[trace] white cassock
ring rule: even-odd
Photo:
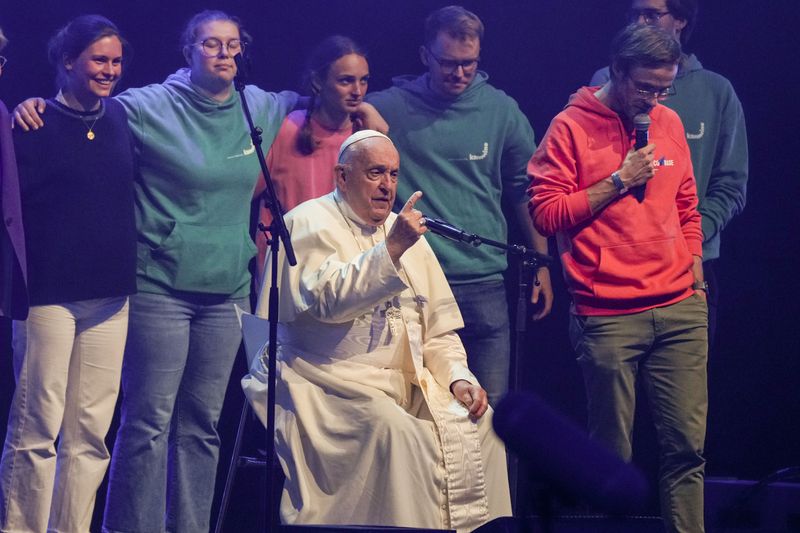
[[[276,450],[286,477],[280,508],[282,522],[289,524],[359,524],[471,530],[496,517],[511,515],[504,447],[491,428],[492,409],[476,422],[469,420],[467,409],[448,391],[451,383],[461,378],[478,384],[467,366],[464,348],[454,330],[463,327],[460,313],[434,253],[423,238],[404,253],[396,270],[383,242],[396,216],[392,214],[383,227],[365,225],[336,192],[297,206],[286,218],[298,262],[293,268],[281,257],[278,368],[276,399]],[[266,362],[256,357],[242,385],[257,414],[264,422]],[[256,314],[266,317],[270,262],[269,258]]]

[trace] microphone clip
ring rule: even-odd
[[[482,239],[476,234],[471,234],[443,220],[425,216],[425,225],[431,232],[457,242],[464,242],[476,247],[482,245]]]

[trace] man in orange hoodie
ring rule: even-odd
[[[600,88],[580,88],[553,122],[527,167],[532,180],[530,208],[535,227],[544,235],[556,235],[565,275],[573,301],[569,334],[584,376],[587,395],[590,433],[625,459],[631,459],[631,440],[637,379],[642,378],[649,398],[661,448],[660,501],[667,531],[703,532],[704,443],[707,411],[707,312],[702,267],[702,234],[695,181],[683,127],[676,113],[658,102],[670,96],[681,53],[680,45],[672,36],[655,27],[631,25],[617,35],[612,46],[611,80]],[[649,121],[649,143],[636,151],[634,124]]]

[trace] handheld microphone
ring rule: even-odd
[[[570,496],[587,502],[608,513],[621,514],[641,512],[647,502],[648,484],[643,474],[635,467],[626,463],[601,444],[591,440],[586,433],[570,420],[560,414],[533,393],[509,393],[497,405],[493,418],[493,427],[508,449],[516,454],[531,475]]]
[[[465,242],[477,247],[481,244],[480,238],[475,234],[470,234],[463,230],[443,220],[426,216],[423,217],[425,226],[434,233],[449,239],[459,242]]]
[[[634,149],[638,150],[647,146],[649,139],[649,134],[648,132],[651,121],[649,115],[642,113],[634,116],[635,140]],[[640,203],[644,201],[645,195],[646,184],[633,188],[633,194]]]

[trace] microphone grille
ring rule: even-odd
[[[642,113],[635,115],[633,121],[635,130],[648,130],[651,123],[651,120],[648,114]]]

